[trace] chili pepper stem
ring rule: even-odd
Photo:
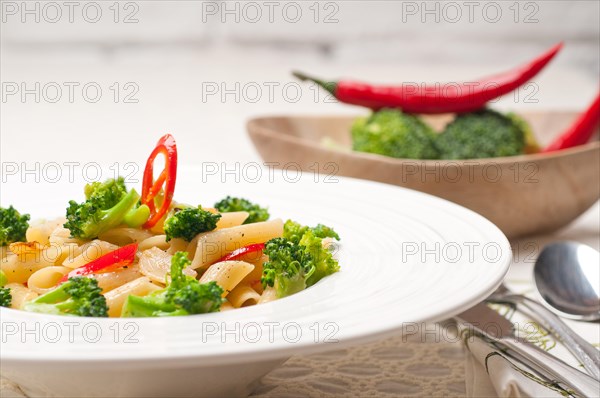
[[[326,90],[330,93],[335,96],[337,88],[337,82],[333,81],[328,82],[321,79],[315,78],[298,71],[292,71],[293,76],[294,76],[302,81],[309,81],[313,82]]]

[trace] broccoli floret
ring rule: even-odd
[[[509,112],[506,116],[511,119],[513,123],[519,127],[524,133],[525,137],[525,147],[522,151],[527,154],[536,153],[540,152],[541,147],[536,138],[531,127],[527,121],[520,116],[513,112]]]
[[[305,247],[284,238],[273,238],[265,244],[264,253],[269,256],[269,260],[263,264],[263,274],[261,280],[264,289],[268,286],[275,288],[277,297],[285,297],[300,291],[307,287],[307,280],[315,271],[315,265],[311,255],[307,252]]]
[[[74,201],[70,201],[66,213],[67,221],[63,226],[70,230],[72,237],[91,239],[95,238],[103,232],[115,227],[124,222],[131,227],[139,227],[148,219],[150,212],[148,206],[139,204],[140,195],[133,189],[128,192],[122,177],[115,179],[110,179],[102,183],[98,182],[86,185],[85,189],[86,201],[80,204]]]
[[[439,155],[435,143],[436,133],[416,115],[407,114],[398,110],[384,109],[374,113],[370,117],[357,119],[351,129],[354,150],[389,156],[397,158],[420,159],[436,159]]]
[[[173,238],[182,238],[189,242],[199,233],[210,231],[216,228],[216,225],[221,216],[220,214],[214,214],[202,209],[200,205],[196,208],[192,207],[179,210],[164,222],[164,228],[167,242]]]
[[[214,207],[220,212],[231,212],[244,211],[249,213],[248,217],[243,224],[247,224],[264,221],[268,220],[270,215],[267,209],[261,207],[257,204],[255,204],[246,199],[228,196],[215,204]]]
[[[0,272],[0,287],[4,287],[8,282],[8,279],[5,274],[1,269]]]
[[[300,224],[296,222],[291,220],[287,220],[284,227],[283,237],[295,243],[299,243],[303,237],[306,232],[311,231],[314,236],[322,239],[327,237],[337,239],[335,240],[340,240],[339,235],[331,228],[322,224],[318,224],[316,227],[312,228]]]
[[[218,311],[223,301],[223,289],[214,282],[202,284],[194,278],[183,274],[183,269],[191,264],[185,252],[178,252],[171,258],[171,281],[166,288],[155,292],[147,296],[141,297],[130,295],[123,308],[121,317],[151,317],[174,316],[206,313]]]
[[[0,207],[0,246],[6,246],[11,243],[16,242],[25,241],[27,228],[29,227],[28,221],[30,220],[30,216],[26,214],[21,215],[12,205],[7,208]]]
[[[324,277],[339,271],[339,266],[332,254],[323,244],[323,238],[333,238],[339,241],[339,236],[332,228],[319,224],[313,228],[288,220],[284,225],[283,237],[270,240],[265,246],[264,252],[270,259],[263,266],[262,284],[265,288],[268,286],[275,287],[278,297],[288,296],[314,284]]]
[[[8,279],[6,276],[3,271],[0,270],[0,306],[6,307],[10,307],[12,302],[12,297],[11,293],[10,288],[3,287],[8,283]]]
[[[94,317],[108,317],[108,308],[105,297],[101,294],[101,290],[96,279],[81,276],[79,277],[72,277],[55,289],[25,304],[24,310],[32,312],[59,315],[72,315]]]
[[[0,287],[0,306],[3,307],[10,307],[12,303],[12,297],[11,293],[10,288],[2,287]]]
[[[525,134],[520,123],[515,123],[512,119],[493,110],[485,109],[476,112],[460,114],[450,123],[446,127],[443,133],[439,135],[436,141],[442,159],[470,159],[520,155],[524,152],[525,144]]]
[[[303,236],[299,243],[299,244],[305,248],[305,252],[312,256],[315,267],[315,271],[307,280],[307,286],[310,287],[323,278],[336,272],[340,269],[338,262],[334,259],[330,250],[322,245],[322,238],[318,237],[312,230],[308,230]]]

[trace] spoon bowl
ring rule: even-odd
[[[587,321],[600,321],[600,255],[598,251],[586,245],[575,242],[557,242],[546,246],[541,252],[534,266],[534,282],[544,304],[550,309],[559,315],[571,319]]]

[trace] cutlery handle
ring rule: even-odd
[[[540,303],[521,295],[506,295],[507,298],[523,305],[521,311],[527,315],[546,329],[553,333],[578,360],[580,360],[585,368],[595,379],[600,380],[600,351],[576,333],[557,316]]]
[[[510,350],[512,355],[531,368],[537,371],[549,379],[555,381],[566,389],[573,389],[576,394],[583,397],[597,397],[600,391],[600,385],[599,381],[572,367],[559,359],[528,342],[515,337],[503,338],[499,340],[506,348]]]

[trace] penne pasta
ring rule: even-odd
[[[254,265],[241,261],[225,261],[214,264],[207,269],[200,279],[200,283],[206,283],[214,281],[223,289],[223,297],[226,297],[244,278],[247,275],[254,269]]]
[[[73,238],[71,236],[71,232],[62,226],[62,225],[55,228],[51,233],[49,239],[49,243],[52,245],[60,246],[64,244],[74,243],[81,246],[85,242],[79,239]]]
[[[50,266],[40,269],[35,272],[28,278],[27,283],[28,288],[41,295],[55,288],[62,277],[70,272],[72,269],[62,266]]]
[[[104,292],[108,292],[133,280],[143,276],[140,272],[139,266],[135,264],[119,270],[111,272],[105,272],[93,274],[92,277],[98,281],[98,285],[102,290]]]
[[[156,235],[148,238],[140,242],[138,248],[139,251],[144,251],[149,249],[153,247],[157,247],[163,250],[167,250],[171,245],[166,241],[166,237],[163,233],[163,235]]]
[[[221,312],[235,309],[231,304],[229,301],[225,300],[222,304],[220,308],[220,310]]]
[[[170,273],[171,261],[171,255],[155,247],[145,251],[141,254],[139,264],[139,271],[142,275],[146,276],[152,281],[165,284],[168,279],[168,274]],[[197,272],[190,268],[186,268],[182,271],[184,275],[190,276],[195,278],[197,276]]]
[[[272,301],[276,300],[277,298],[276,290],[272,287],[267,287],[263,292],[260,297],[258,304],[263,304]]]
[[[10,254],[4,258],[0,264],[0,269],[3,271],[9,282],[14,283],[20,283],[24,284],[34,272],[45,267],[52,266],[55,264],[51,261],[49,261],[42,256],[40,251],[35,253],[31,253],[20,255]]]
[[[34,299],[39,295],[23,285],[19,283],[10,283],[4,286],[9,289],[12,297],[11,308],[16,309],[21,309],[25,303]]]
[[[40,220],[36,222],[32,222],[26,232],[26,241],[31,242],[36,241],[44,245],[50,245],[50,238],[52,234],[58,227],[62,227],[62,225],[66,222],[66,218],[58,218],[53,220]]]
[[[121,313],[123,305],[129,295],[145,296],[157,290],[161,289],[161,287],[153,283],[148,277],[142,276],[108,292],[104,295],[109,309],[108,313],[110,317],[119,317]]]
[[[216,229],[230,228],[231,227],[242,225],[244,221],[248,218],[249,214],[250,213],[243,211],[239,212],[220,213],[221,217],[217,223]]]
[[[235,250],[253,243],[263,243],[271,239],[282,236],[283,232],[283,222],[279,219],[269,221],[243,225],[209,232],[195,238],[196,244],[196,248],[193,254],[192,269],[205,269],[211,264],[217,261],[227,254]]]
[[[239,284],[226,296],[228,300],[234,308],[238,308],[249,305],[254,305],[258,303],[261,297],[262,296],[258,293],[251,287],[249,285]]]
[[[244,284],[248,285],[256,291],[260,295],[263,291],[261,280],[263,272],[263,266],[264,262],[268,261],[268,257],[262,253],[258,253],[259,255],[257,258],[256,253],[252,253],[252,255],[244,256],[240,260],[246,261],[254,265],[255,267],[242,281],[240,284]]]
[[[178,238],[174,238],[169,241],[170,246],[167,251],[170,255],[172,255],[179,251],[185,251],[188,245],[188,241],[187,243],[184,239]]]
[[[103,233],[98,238],[102,240],[120,246],[135,242],[141,242],[145,240],[154,236],[152,233],[146,230],[136,228],[120,227],[119,228],[115,228]]]
[[[80,253],[74,257],[68,258],[61,264],[72,269],[78,268],[118,248],[118,246],[108,242],[99,240],[94,240],[85,244],[80,247]]]

